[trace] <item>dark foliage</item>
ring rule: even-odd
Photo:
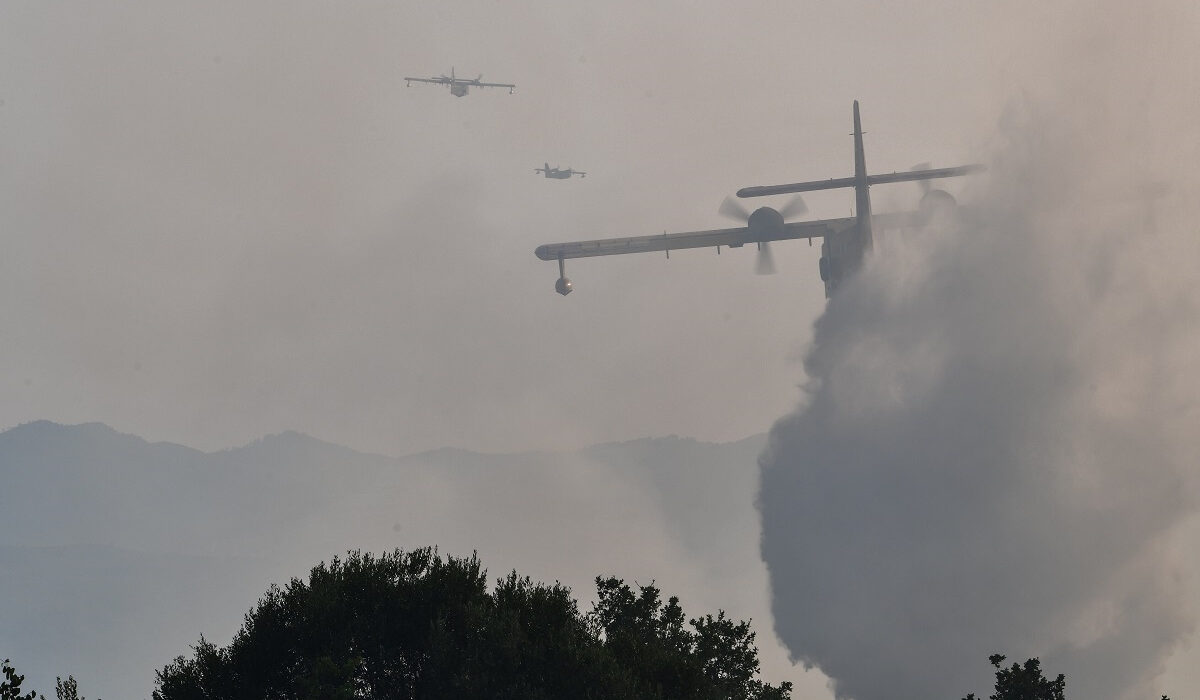
[[[1006,668],[1002,665],[1006,658],[1004,655],[994,654],[988,659],[997,670],[995,676],[995,693],[989,696],[989,700],[1065,700],[1065,676],[1061,673],[1052,681],[1045,678],[1040,665],[1040,660],[1036,658],[1029,659],[1022,665],[1015,663]],[[963,700],[977,700],[973,693],[968,695]],[[1165,694],[1160,700],[1170,700]]]
[[[618,579],[597,579],[600,598],[591,614],[582,614],[566,586],[535,583],[513,572],[488,591],[486,573],[477,559],[442,558],[432,549],[376,556],[356,552],[313,568],[307,582],[295,578],[284,588],[272,587],[245,618],[244,625],[227,648],[219,648],[201,638],[191,658],[180,657],[158,672],[154,700],[306,698],[428,699],[441,698],[549,699],[554,698],[637,699],[700,698],[786,700],[791,684],[774,687],[754,679],[758,672],[757,650],[748,623],[734,623],[721,613],[687,622],[675,598],[663,604],[655,586],[638,587],[637,593]]]
[[[5,659],[2,664],[3,678],[0,682],[0,700],[44,700],[44,696],[32,691],[25,695],[21,695],[21,686],[24,681],[24,676],[17,674],[15,670],[10,664],[9,659]],[[56,694],[57,700],[86,700],[78,694],[77,684],[73,676],[68,676],[67,680],[56,678]]]
[[[36,693],[32,692],[22,696],[21,690],[21,686],[24,681],[24,676],[17,674],[16,670],[11,666],[9,658],[4,660],[0,666],[3,674],[3,678],[0,682],[0,700],[36,700]]]
[[[748,622],[733,622],[720,611],[716,617],[708,615],[684,623],[685,617],[676,597],[661,602],[659,590],[654,585],[638,586],[637,592],[617,578],[597,578],[598,600],[590,616],[604,648],[621,667],[633,675],[641,689],[650,693],[644,697],[719,699],[731,698],[784,699],[790,697],[791,683],[785,682],[778,686],[771,686],[756,679],[759,669],[755,637]]]

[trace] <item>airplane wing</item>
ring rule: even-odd
[[[403,79],[407,82],[419,82],[439,84],[446,84],[450,82],[450,79],[444,78],[426,78],[406,77]]]
[[[493,83],[480,82],[476,83],[470,83],[474,86],[483,87],[499,87],[504,88],[515,89],[515,84],[507,84]]]
[[[693,248],[723,246],[737,247],[750,243],[764,242],[772,240],[812,239],[836,233],[855,225],[855,218],[843,218],[800,222],[785,224],[782,233],[762,239],[752,238],[747,227],[621,238],[603,239],[541,245],[535,251],[535,255],[540,259],[549,261],[598,256],[666,251]]]
[[[767,186],[756,186],[744,188],[737,191],[737,196],[743,198],[831,189],[855,187],[855,177],[847,177],[824,180]],[[970,174],[987,169],[982,165],[975,164],[948,168],[915,170],[867,176],[867,185],[946,178]]]

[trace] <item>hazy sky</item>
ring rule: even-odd
[[[672,433],[722,442],[762,432],[801,403],[814,321],[826,309],[814,248],[799,242],[775,246],[778,276],[755,277],[753,250],[601,258],[568,263],[577,291],[565,299],[552,291],[557,270],[531,253],[541,243],[727,226],[715,213],[723,197],[742,186],[850,175],[851,100],[861,100],[869,170],[900,171],[921,162],[946,166],[996,157],[1015,104],[1053,110],[1057,138],[1077,133],[1080,142],[1055,153],[1085,161],[1056,171],[1084,181],[1086,217],[1063,216],[1061,202],[1006,197],[1043,204],[1071,234],[1045,242],[1046,258],[1021,269],[1052,275],[1098,221],[1111,269],[1121,271],[1123,196],[1147,181],[1175,181],[1167,202],[1186,202],[1200,162],[1200,6],[1187,0],[1141,4],[1025,1],[645,3],[481,2],[57,2],[9,0],[0,14],[0,428],[42,418],[68,423],[99,421],[144,437],[216,450],[290,428],[365,451],[400,454],[449,445],[482,450],[543,450]],[[1192,209],[1174,211],[1177,237],[1138,246],[1129,283],[1155,313],[1191,313]],[[1148,372],[1160,381],[1195,356],[1184,342],[1140,365],[1121,352],[1087,356],[1119,388]],[[448,73],[518,84],[516,94],[490,89],[457,100],[437,85],[404,87],[403,77]],[[1098,341],[1123,342],[1106,321],[1156,320],[1127,305],[1091,316],[1081,328]],[[904,184],[873,189],[876,211],[912,207],[920,190]],[[835,191],[806,196],[813,216],[847,216],[852,194]],[[532,172],[544,162],[589,171],[585,180],[547,181]],[[1028,287],[1065,293],[1069,309],[1090,289],[1073,275],[1062,285]],[[922,261],[897,252],[895,275],[921,270]],[[1190,410],[1194,397],[1181,381],[1168,396]],[[1020,328],[982,324],[988,333],[1020,333]],[[947,181],[956,194],[983,186]],[[1140,545],[1165,546],[1153,529]],[[1009,177],[1030,187],[1047,181]]]
[[[780,275],[757,278],[751,250],[580,260],[567,266],[578,290],[566,299],[552,293],[556,269],[531,255],[538,243],[727,226],[715,213],[722,198],[741,186],[850,174],[850,101],[861,99],[870,168],[891,171],[925,161],[947,166],[977,158],[1007,99],[1044,78],[1035,57],[1045,24],[1072,16],[1065,6],[954,1],[924,3],[492,3],[303,2],[202,4],[9,2],[0,5],[0,190],[2,358],[0,426],[44,417],[65,422],[97,420],[151,438],[219,449],[284,429],[297,429],[361,449],[397,454],[445,445],[490,449],[534,449],[671,433],[721,440],[761,432],[796,403],[802,371],[797,359],[825,302],[816,273],[818,250],[799,243],[775,246]],[[481,91],[458,100],[438,86],[404,87],[403,75],[438,75],[451,69],[518,85],[517,92]],[[814,216],[846,216],[852,197],[836,191],[807,197]],[[589,170],[587,180],[546,181],[532,172],[544,162]],[[877,209],[913,205],[915,185],[877,189]]]

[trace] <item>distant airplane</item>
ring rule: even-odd
[[[571,168],[562,169],[556,168],[551,168],[547,161],[542,168],[538,168],[533,171],[536,173],[544,173],[546,178],[555,179],[568,179],[575,175],[579,175],[581,178],[586,177],[586,173],[583,171],[572,170]]]
[[[515,84],[488,83],[482,82],[482,73],[476,79],[456,78],[453,66],[449,77],[444,75],[430,78],[405,77],[407,87],[411,87],[411,82],[418,82],[438,84],[448,86],[452,95],[456,97],[462,97],[468,94],[470,87],[492,87],[509,88],[511,95],[516,88]]]
[[[938,212],[955,210],[956,202],[949,193],[926,185],[917,212],[872,215],[868,188],[875,184],[930,180],[964,175],[985,170],[982,164],[936,169],[919,166],[911,171],[867,175],[858,102],[853,103],[853,131],[855,155],[854,175],[850,177],[770,186],[746,187],[735,193],[742,198],[852,187],[857,195],[854,217],[786,223],[787,219],[804,213],[808,209],[798,195],[779,210],[764,206],[749,213],[735,200],[727,198],[718,213],[746,222],[743,227],[737,228],[549,244],[537,247],[534,254],[542,260],[558,261],[560,275],[555,286],[557,292],[565,296],[573,290],[573,284],[565,275],[565,260],[572,258],[663,251],[703,247],[738,247],[754,242],[759,249],[758,270],[760,274],[773,274],[774,268],[768,244],[772,241],[823,238],[819,268],[827,299],[838,285],[860,267],[866,253],[872,249],[874,224],[884,228],[920,225]]]

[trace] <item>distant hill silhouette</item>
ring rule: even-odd
[[[311,565],[352,548],[375,550],[435,545],[455,555],[477,550],[485,561],[550,581],[560,579],[586,596],[592,576],[603,573],[656,581],[697,609],[724,608],[737,617],[765,617],[765,576],[757,556],[758,522],[753,501],[763,435],[724,445],[673,437],[600,445],[575,452],[490,455],[450,448],[397,458],[362,453],[294,432],[268,436],[243,447],[208,453],[169,443],[152,443],[96,423],[68,426],[38,420],[0,433],[0,648],[28,676],[27,687],[52,690],[54,675],[75,674],[85,695],[118,698],[148,697],[155,670],[188,648],[201,634],[224,644],[267,584],[306,574]]]

